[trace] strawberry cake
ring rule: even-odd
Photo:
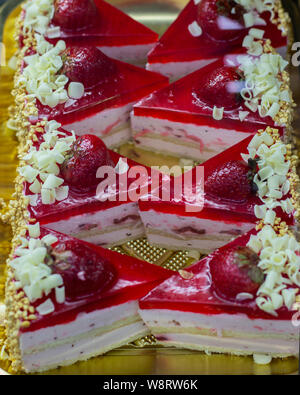
[[[138,189],[145,190],[150,182],[150,169],[140,165],[106,148],[103,142],[97,136],[88,134],[78,137],[62,129],[59,124],[54,121],[49,121],[44,128],[44,123],[35,125],[35,142],[24,156],[24,162],[19,168],[19,183],[24,186],[23,192],[29,201],[28,210],[31,218],[50,229],[59,231],[74,237],[101,245],[110,246],[124,243],[132,239],[144,236],[144,229],[138,211],[138,203],[131,197]]]
[[[113,59],[117,55],[139,61],[157,36],[103,1],[34,0],[25,2],[19,25],[19,47],[13,94],[16,102],[8,126],[14,130],[19,141],[18,156],[20,161],[13,198],[1,213],[1,218],[12,225],[12,251],[7,263],[5,306],[6,338],[3,350],[7,350],[13,371],[39,372],[87,359],[133,341],[152,332],[162,345],[238,354],[264,354],[264,362],[272,356],[283,357],[297,354],[297,333],[291,322],[296,301],[299,297],[300,247],[293,235],[300,213],[297,189],[296,160],[286,142],[290,132],[292,101],[284,59],[273,50],[267,38],[275,18],[281,16],[278,7],[264,25],[264,9],[255,1],[256,14],[247,0],[233,8],[238,15],[241,6],[248,11],[243,17],[246,24],[255,21],[244,35],[241,51],[224,57],[169,86],[165,76]],[[191,267],[176,273],[102,247],[116,245],[143,235],[145,229],[150,242],[176,248],[190,248],[213,253]],[[208,162],[183,173],[191,182],[180,199],[175,195],[177,178],[164,175],[119,155],[117,148],[130,137],[129,114],[136,102],[132,116],[135,143],[150,150]],[[163,200],[166,185],[171,185],[171,201]],[[260,4],[272,11],[273,0]],[[232,7],[232,2],[219,1],[223,5]],[[258,19],[265,29],[256,27]]]
[[[148,55],[147,69],[157,71],[173,79],[179,78],[201,68],[241,46],[250,29],[259,29],[266,38],[271,40],[272,45],[282,56],[286,55],[290,42],[290,21],[288,16],[282,8],[281,1],[273,0],[254,1],[250,0],[191,0]]]
[[[158,34],[133,19],[112,5],[102,0],[29,0],[24,3],[20,23],[20,27],[21,31],[20,40],[21,45],[28,32],[32,30],[40,34],[44,35],[47,40],[53,44],[62,39],[70,46],[77,45],[91,46],[99,48],[101,51],[110,57],[123,61],[138,64],[145,64],[147,58],[147,54],[153,47],[158,39]]]
[[[139,147],[158,152],[196,160],[202,162],[210,158],[249,136],[255,134],[257,130],[269,126],[279,128],[281,134],[289,134],[292,101],[289,86],[289,76],[284,70],[287,64],[280,55],[273,53],[268,43],[259,43],[262,53],[258,56],[252,56],[250,49],[244,55],[229,55],[155,92],[135,105],[132,115],[132,131],[135,142]],[[251,41],[253,37],[249,36]]]
[[[39,227],[39,222],[28,226],[26,232],[14,252],[8,268],[10,280],[6,292],[8,339],[11,345],[10,351],[14,366],[27,372],[36,372],[51,369],[102,354],[112,349],[128,343],[148,334],[148,330],[138,314],[138,300],[172,273],[168,270],[79,240]]]
[[[178,179],[171,179],[171,201],[164,200],[163,184],[157,199],[150,195],[146,198],[141,198],[139,204],[140,214],[144,225],[148,240],[152,244],[171,249],[195,249],[206,254],[220,247],[234,238],[247,232],[253,228],[257,221],[257,215],[267,223],[273,225],[277,215],[290,226],[296,225],[295,210],[292,201],[298,197],[291,181],[295,175],[294,162],[295,158],[291,159],[291,148],[282,142],[277,129],[268,128],[253,136],[246,139],[184,174],[185,187],[182,196],[177,196],[178,186]]]
[[[258,231],[252,231],[236,239],[190,267],[175,274],[154,289],[140,301],[140,314],[160,345],[194,349],[208,352],[228,353],[238,355],[253,355],[257,363],[268,363],[274,357],[298,356],[299,350],[299,329],[291,322],[296,310],[296,297],[300,291],[299,272],[300,262],[299,257],[300,245],[284,226],[275,229],[268,224]]]
[[[32,38],[35,43],[28,48],[24,46],[21,52],[24,57],[21,63],[21,71],[16,83],[27,94],[26,109],[29,121],[33,123],[37,120],[55,120],[59,122],[69,131],[76,130],[77,135],[88,133],[100,136],[109,148],[117,147],[127,141],[130,137],[129,115],[134,103],[154,90],[166,85],[167,79],[158,74],[146,71],[138,67],[109,58],[95,47],[66,46],[65,42],[61,40],[54,45],[47,42],[42,35],[36,34]]]

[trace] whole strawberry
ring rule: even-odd
[[[206,194],[215,197],[215,198],[238,202],[243,201],[256,193],[257,187],[253,180],[256,169],[256,162],[250,160],[248,164],[237,160],[232,160],[221,165],[214,170],[207,178],[204,184],[204,190]]]
[[[63,66],[60,72],[68,77],[71,82],[81,82],[86,89],[91,88],[108,77],[115,72],[115,63],[96,47],[69,47],[62,53]]]
[[[56,0],[54,4],[54,15],[52,20],[55,25],[59,26],[64,29],[71,30],[77,30],[85,28],[90,26],[96,23],[97,19],[97,9],[95,5],[93,0]]]
[[[212,37],[217,40],[228,41],[234,41],[240,38],[244,33],[245,27],[243,19],[243,15],[246,11],[243,6],[239,5],[235,0],[202,0],[198,6],[197,22],[201,27],[204,33]],[[223,17],[223,25],[221,24],[222,20],[221,17]]]
[[[96,292],[104,292],[114,284],[117,278],[117,273],[115,267],[108,261],[99,255],[92,249],[74,240],[67,240],[48,252],[51,258],[51,266],[53,273],[59,274],[62,276],[65,288],[65,292],[67,300],[75,300],[87,296]]]
[[[77,138],[77,139],[73,144],[71,149],[61,167],[61,173],[67,184],[76,188],[84,191],[95,188],[96,185],[101,181],[96,175],[98,168],[102,166],[115,166],[104,143],[98,136],[88,134]]]
[[[247,247],[234,247],[224,250],[216,251],[210,263],[210,270],[212,278],[212,283],[216,293],[223,298],[234,301],[239,293],[247,293],[255,296],[258,289],[264,280],[264,274],[258,266],[259,258],[257,254]]]
[[[205,81],[201,88],[201,99],[203,100],[212,107],[223,107],[227,110],[232,110],[230,109],[237,108],[241,103],[242,99],[240,93],[241,89],[243,85],[243,81],[241,76],[234,67],[223,66],[213,70],[210,74],[205,76]]]

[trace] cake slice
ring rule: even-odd
[[[149,70],[157,71],[173,79],[179,78],[201,68],[217,59],[241,46],[249,31],[257,31],[266,38],[271,40],[272,45],[282,56],[286,55],[288,47],[291,43],[291,37],[290,20],[288,14],[284,12],[280,0],[270,1],[263,0],[259,2],[235,0],[190,0],[178,17],[163,35],[149,54],[147,66]]]
[[[13,254],[8,264],[8,278],[6,296],[6,318],[7,344],[14,370],[29,372],[39,372],[87,359],[104,353],[112,349],[126,344],[149,333],[138,314],[138,300],[172,273],[168,270],[79,240],[39,227],[39,222],[33,225],[29,225],[23,237],[16,239]]]
[[[169,197],[163,183],[159,194],[155,193],[146,198],[142,198],[139,203],[140,214],[144,225],[148,240],[152,244],[171,249],[196,249],[205,254],[209,253],[225,244],[234,238],[245,233],[254,227],[258,216],[268,223],[274,225],[277,216],[290,226],[296,225],[298,214],[292,202],[296,202],[298,198],[297,191],[297,178],[295,166],[296,158],[291,155],[291,148],[282,142],[276,129],[267,128],[253,137],[249,137],[198,166],[184,173],[184,177],[171,179],[171,187],[170,200],[164,197]],[[178,197],[178,187],[183,184],[182,194]]]
[[[61,123],[67,131],[76,130],[77,135],[88,133],[100,136],[109,148],[117,147],[128,140],[131,135],[129,120],[133,104],[153,91],[164,86],[168,83],[166,78],[156,73],[149,72],[140,68],[108,57],[95,47],[67,46],[65,42],[61,40],[54,45],[50,44],[40,34],[35,34],[22,49],[19,55],[19,71],[17,77],[15,95],[22,98],[24,103],[23,110],[25,121],[36,122],[36,120],[55,120]]]
[[[140,165],[135,162],[107,149],[103,142],[96,136],[87,134],[79,137],[62,129],[59,124],[54,121],[38,123],[34,129],[34,133],[26,143],[32,145],[22,156],[23,161],[18,170],[19,199],[28,199],[29,203],[28,210],[31,219],[37,220],[41,225],[45,225],[50,229],[59,231],[68,235],[100,245],[111,246],[124,243],[130,240],[144,236],[144,228],[138,212],[138,197],[148,193],[148,186],[151,182],[151,169]]]
[[[146,64],[147,54],[153,47],[158,39],[158,34],[133,19],[114,6],[102,0],[48,0],[44,1],[36,0],[29,0],[24,3],[21,17],[20,28],[22,33],[21,38],[21,45],[28,32],[32,30],[43,35],[50,42],[55,44],[58,40],[62,39],[69,45],[75,45],[94,46],[100,49],[107,55],[113,58],[123,61],[138,64]]]
[[[135,143],[142,148],[186,158],[190,158],[201,162],[210,158],[249,136],[255,134],[258,129],[268,126],[277,127],[283,135],[288,135],[290,130],[292,98],[289,88],[289,76],[284,70],[287,64],[280,55],[273,53],[268,43],[255,41],[264,52],[257,56],[250,55],[250,49],[244,55],[229,55],[155,92],[135,105],[132,116],[132,126]]]
[[[253,355],[255,360],[261,363],[268,363],[274,357],[298,356],[299,350],[299,330],[293,323],[293,317],[296,313],[297,307],[296,298],[299,298],[300,245],[284,225],[274,228],[268,224],[258,231],[254,230],[236,239],[190,267],[175,274],[151,291],[140,302],[140,314],[160,345],[199,350],[207,352],[227,353],[238,355]]]

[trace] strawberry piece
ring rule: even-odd
[[[64,162],[61,167],[61,172],[64,179],[69,185],[81,190],[93,189],[97,184],[101,182],[101,178],[96,178],[96,174],[99,167],[104,166],[115,166],[105,145],[99,137],[87,134],[80,137],[74,142],[69,153],[68,153]]]
[[[63,65],[61,73],[67,76],[71,82],[81,82],[85,88],[91,88],[108,77],[115,73],[116,66],[114,62],[96,47],[71,47],[66,49],[62,55]]]
[[[216,168],[207,178],[204,185],[205,193],[219,199],[224,199],[234,201],[242,201],[250,197],[257,192],[257,187],[253,180],[256,169],[256,162],[250,160],[248,165],[241,161],[234,160],[223,164]]]
[[[52,20],[54,24],[68,30],[77,30],[88,27],[92,25],[96,24],[97,16],[97,9],[95,5],[93,0],[56,0],[54,4],[54,15]]]
[[[201,88],[201,98],[212,107],[214,106],[219,107],[223,107],[228,110],[236,108],[241,104],[242,99],[240,95],[240,92],[243,85],[243,81],[240,74],[238,74],[236,68],[223,66],[214,70],[208,75],[206,76],[204,84]]]
[[[117,279],[117,272],[114,266],[107,260],[99,255],[93,250],[87,246],[75,240],[69,240],[58,244],[57,246],[49,250],[49,260],[53,273],[60,274],[64,282],[66,298],[69,300],[75,300],[87,296],[96,292],[102,292],[106,291],[113,286]]]
[[[243,15],[246,11],[243,6],[239,5],[233,0],[202,0],[198,6],[197,21],[205,34],[207,34],[217,40],[228,41],[235,41],[242,37],[246,28],[243,21]]]
[[[248,293],[255,296],[259,287],[263,282],[265,277],[263,272],[257,265],[259,261],[259,258],[257,254],[247,247],[235,247],[237,246],[226,249],[227,250],[222,249],[216,252],[215,253],[210,263],[210,269],[214,290],[220,297],[231,300],[234,300],[239,293]]]

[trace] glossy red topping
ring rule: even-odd
[[[63,52],[62,57],[64,64],[61,72],[68,77],[70,81],[77,82],[81,82],[85,88],[91,88],[103,80],[110,78],[116,71],[116,67],[115,63],[98,49],[95,47],[70,47]]]
[[[53,19],[53,23],[65,29],[74,30],[82,29],[95,24],[96,20],[97,10],[93,0],[56,0],[54,4],[55,9]]]
[[[115,267],[106,259],[102,257],[93,250],[87,246],[74,239],[70,239],[60,243],[55,248],[50,250],[50,259],[54,261],[51,265],[53,272],[62,276],[64,283],[66,296],[67,300],[75,300],[89,295],[95,293],[100,293],[109,289],[117,281],[117,273]]]
[[[250,319],[290,320],[294,312],[284,307],[277,310],[278,316],[271,315],[263,311],[257,306],[255,298],[242,300],[225,298],[217,294],[213,276],[212,276],[210,263],[215,257],[225,257],[227,250],[232,248],[236,249],[240,247],[245,248],[251,234],[256,234],[255,230],[237,238],[191,266],[185,269],[193,275],[189,278],[181,276],[180,273],[176,273],[167,280],[154,289],[139,302],[142,309],[166,309],[204,314],[220,314],[224,313],[233,314],[246,314]]]
[[[223,66],[212,70],[206,76],[204,83],[201,87],[199,94],[202,99],[211,106],[223,107],[227,110],[239,107],[242,101],[242,99],[240,95],[240,91],[243,83],[241,75],[238,72],[236,68],[227,66]]]
[[[80,137],[74,142],[70,151],[61,167],[62,176],[69,185],[75,187],[80,190],[94,189],[97,184],[101,181],[96,175],[98,168],[102,166],[115,166],[106,147],[102,140],[98,136],[86,134]]]
[[[174,273],[174,272],[127,255],[122,255],[114,251],[69,237],[63,234],[41,227],[41,238],[49,233],[54,235],[58,240],[57,244],[53,246],[57,252],[72,251],[72,259],[75,263],[76,269],[74,272],[75,276],[81,271],[85,271],[89,283],[89,287],[77,278],[73,276],[72,272],[65,271],[59,274],[65,275],[64,281],[66,288],[69,277],[72,284],[71,295],[69,299],[67,298],[64,303],[57,303],[54,291],[33,303],[35,307],[39,305],[50,298],[55,306],[55,310],[52,314],[40,315],[36,310],[37,318],[30,323],[30,327],[19,329],[23,332],[32,331],[50,326],[69,323],[76,319],[80,313],[88,313],[93,311],[119,305],[131,301],[138,300],[149,292],[154,287]],[[99,263],[110,275],[109,279],[103,278],[101,274],[102,270],[99,267]],[[89,269],[86,268],[87,263],[85,262],[89,258]],[[92,267],[97,273],[96,277],[92,272]],[[82,292],[78,295],[79,286]]]
[[[234,160],[223,163],[212,172],[208,177],[205,183],[204,189],[206,194],[208,194],[217,198],[236,201],[244,201],[254,195],[257,189],[255,184],[253,182],[253,173],[249,166],[244,162],[236,160]],[[256,164],[253,160],[255,168]]]
[[[202,0],[198,6],[197,20],[204,33],[207,34],[217,40],[235,40],[241,37],[244,33],[245,27],[243,21],[243,14],[247,12],[244,8],[233,0]]]
[[[178,17],[166,31],[152,51],[148,55],[148,62],[151,63],[160,62],[158,63],[189,61],[204,59],[213,59],[235,49],[241,49],[243,38],[248,34],[248,30],[242,26],[242,30],[237,30],[234,34],[243,33],[235,40],[227,40],[225,34],[225,29],[221,30],[221,38],[217,39],[207,33],[207,28],[203,27],[201,36],[193,36],[187,27],[194,22],[197,16],[198,8],[202,8],[206,3],[202,0],[197,6],[193,0],[190,0]],[[277,25],[270,20],[271,12],[264,12],[259,14],[259,17],[266,21],[262,24],[253,26],[265,31],[264,38],[272,40],[272,44],[274,48],[278,48],[287,45],[287,40]],[[228,18],[228,20],[238,24],[239,22]],[[211,1],[215,4],[215,0]]]
[[[241,293],[247,293],[255,296],[258,289],[264,280],[264,275],[260,268],[257,265],[259,261],[258,255],[247,247],[235,246],[215,253],[210,263],[210,271],[212,276],[213,286],[217,294],[226,299],[235,300],[237,295]]]

